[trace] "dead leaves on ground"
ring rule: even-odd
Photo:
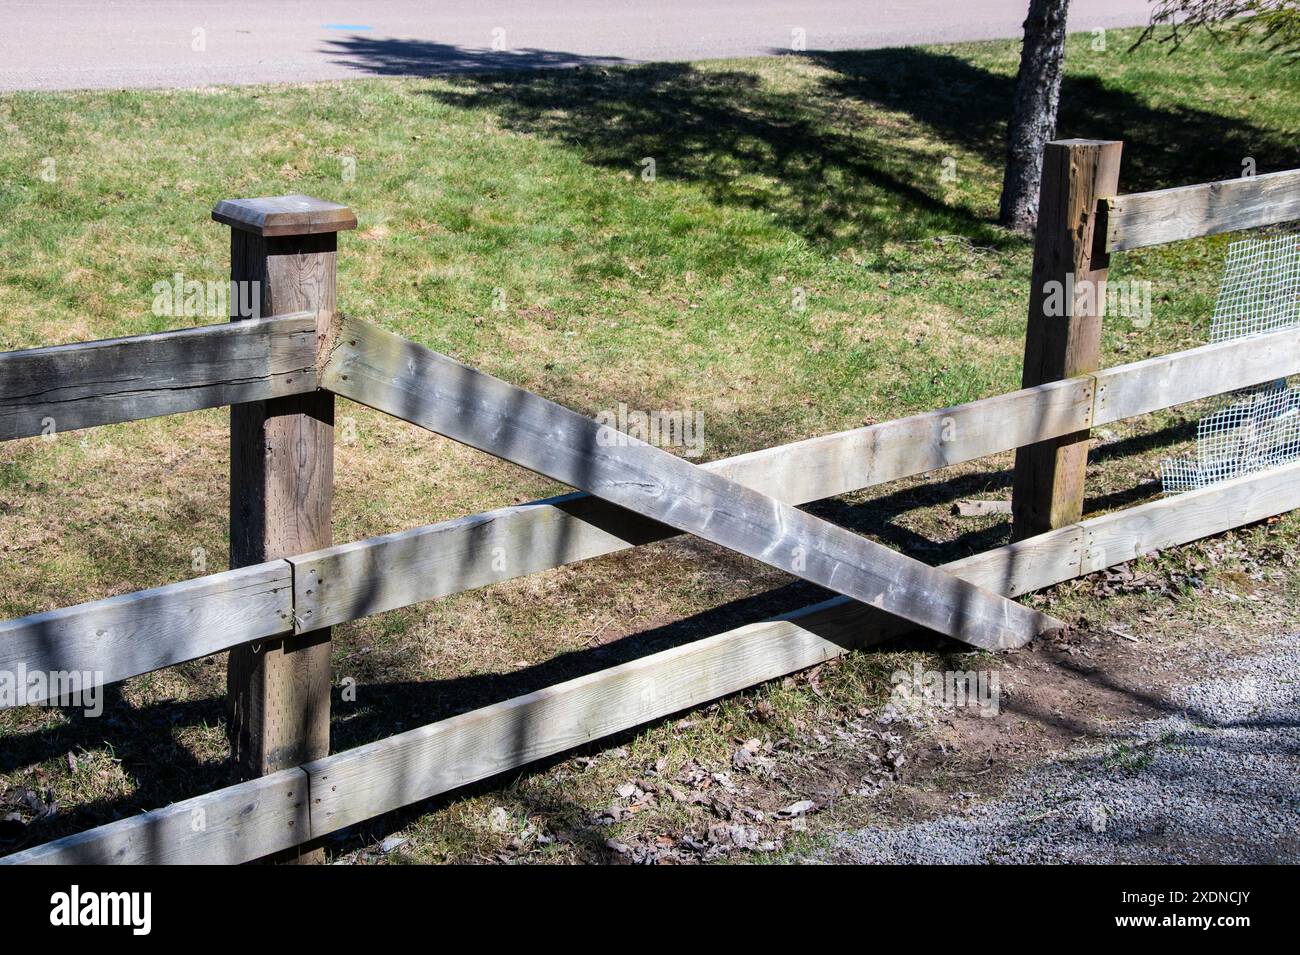
[[[884,728],[869,714],[857,714],[834,725],[817,730],[797,742],[787,738],[736,738],[726,767],[692,759],[670,776],[666,757],[616,786],[607,805],[587,816],[591,826],[617,830],[602,842],[618,859],[635,864],[689,864],[715,861],[747,853],[772,853],[784,848],[790,833],[806,830],[808,816],[829,808],[846,795],[869,796],[894,780],[905,761],[903,737]]]

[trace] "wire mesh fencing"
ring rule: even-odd
[[[1165,459],[1162,463],[1162,489],[1167,494],[1179,493],[1300,459],[1300,390],[1289,388],[1285,380],[1234,392],[1218,401],[1220,406],[1198,421],[1195,457]],[[1300,231],[1288,231],[1246,238],[1230,245],[1211,325],[1210,340],[1214,343],[1258,335],[1300,325]]]

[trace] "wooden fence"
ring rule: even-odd
[[[231,651],[228,703],[234,761],[241,783],[4,857],[0,862],[242,862],[296,849],[339,829],[923,626],[989,650],[1019,646],[1059,623],[1010,599],[1132,559],[1300,507],[1300,463],[1083,520],[1081,491],[1090,428],[1300,372],[1300,330],[1288,329],[1099,370],[1100,313],[1080,298],[1067,317],[1049,318],[1043,304],[1045,282],[1105,278],[1109,252],[1300,218],[1300,171],[1117,197],[1120,143],[1066,141],[1048,145],[1021,391],[695,466],[641,442],[605,442],[592,420],[363,322],[335,316],[334,277],[337,232],[356,226],[347,208],[299,196],[222,202],[212,216],[232,226],[232,279],[260,282],[263,318],[206,328],[0,354],[0,440],[137,419],[224,405],[232,405],[232,571],[0,623],[0,671],[97,671],[109,683],[221,651]],[[841,596],[338,753],[328,753],[330,626],[667,538],[688,532],[825,586]],[[337,393],[576,487],[578,492],[339,546],[329,541],[333,400]],[[796,506],[1015,449],[1014,542],[934,569],[813,517]]]

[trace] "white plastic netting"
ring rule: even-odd
[[[1260,386],[1237,391],[1221,400],[1221,406],[1201,419],[1197,429],[1197,450],[1194,458],[1166,459],[1161,466],[1164,493],[1178,493],[1300,459],[1300,390],[1288,388],[1285,379]],[[1211,325],[1211,343],[1248,337],[1300,325],[1300,231],[1252,237],[1234,243],[1229,249]]]
[[[1226,259],[1223,278],[1212,321],[1210,339],[1212,343],[1273,331],[1300,323],[1300,231],[1248,238],[1231,244]]]

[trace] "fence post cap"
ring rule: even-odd
[[[1077,138],[1064,139],[1052,140],[1047,145],[1051,146],[1072,147],[1095,146],[1104,146],[1122,142],[1121,140]]]
[[[213,209],[211,218],[237,229],[268,237],[279,236],[331,233],[357,228],[357,218],[347,206],[300,194],[282,196],[221,200]]]

